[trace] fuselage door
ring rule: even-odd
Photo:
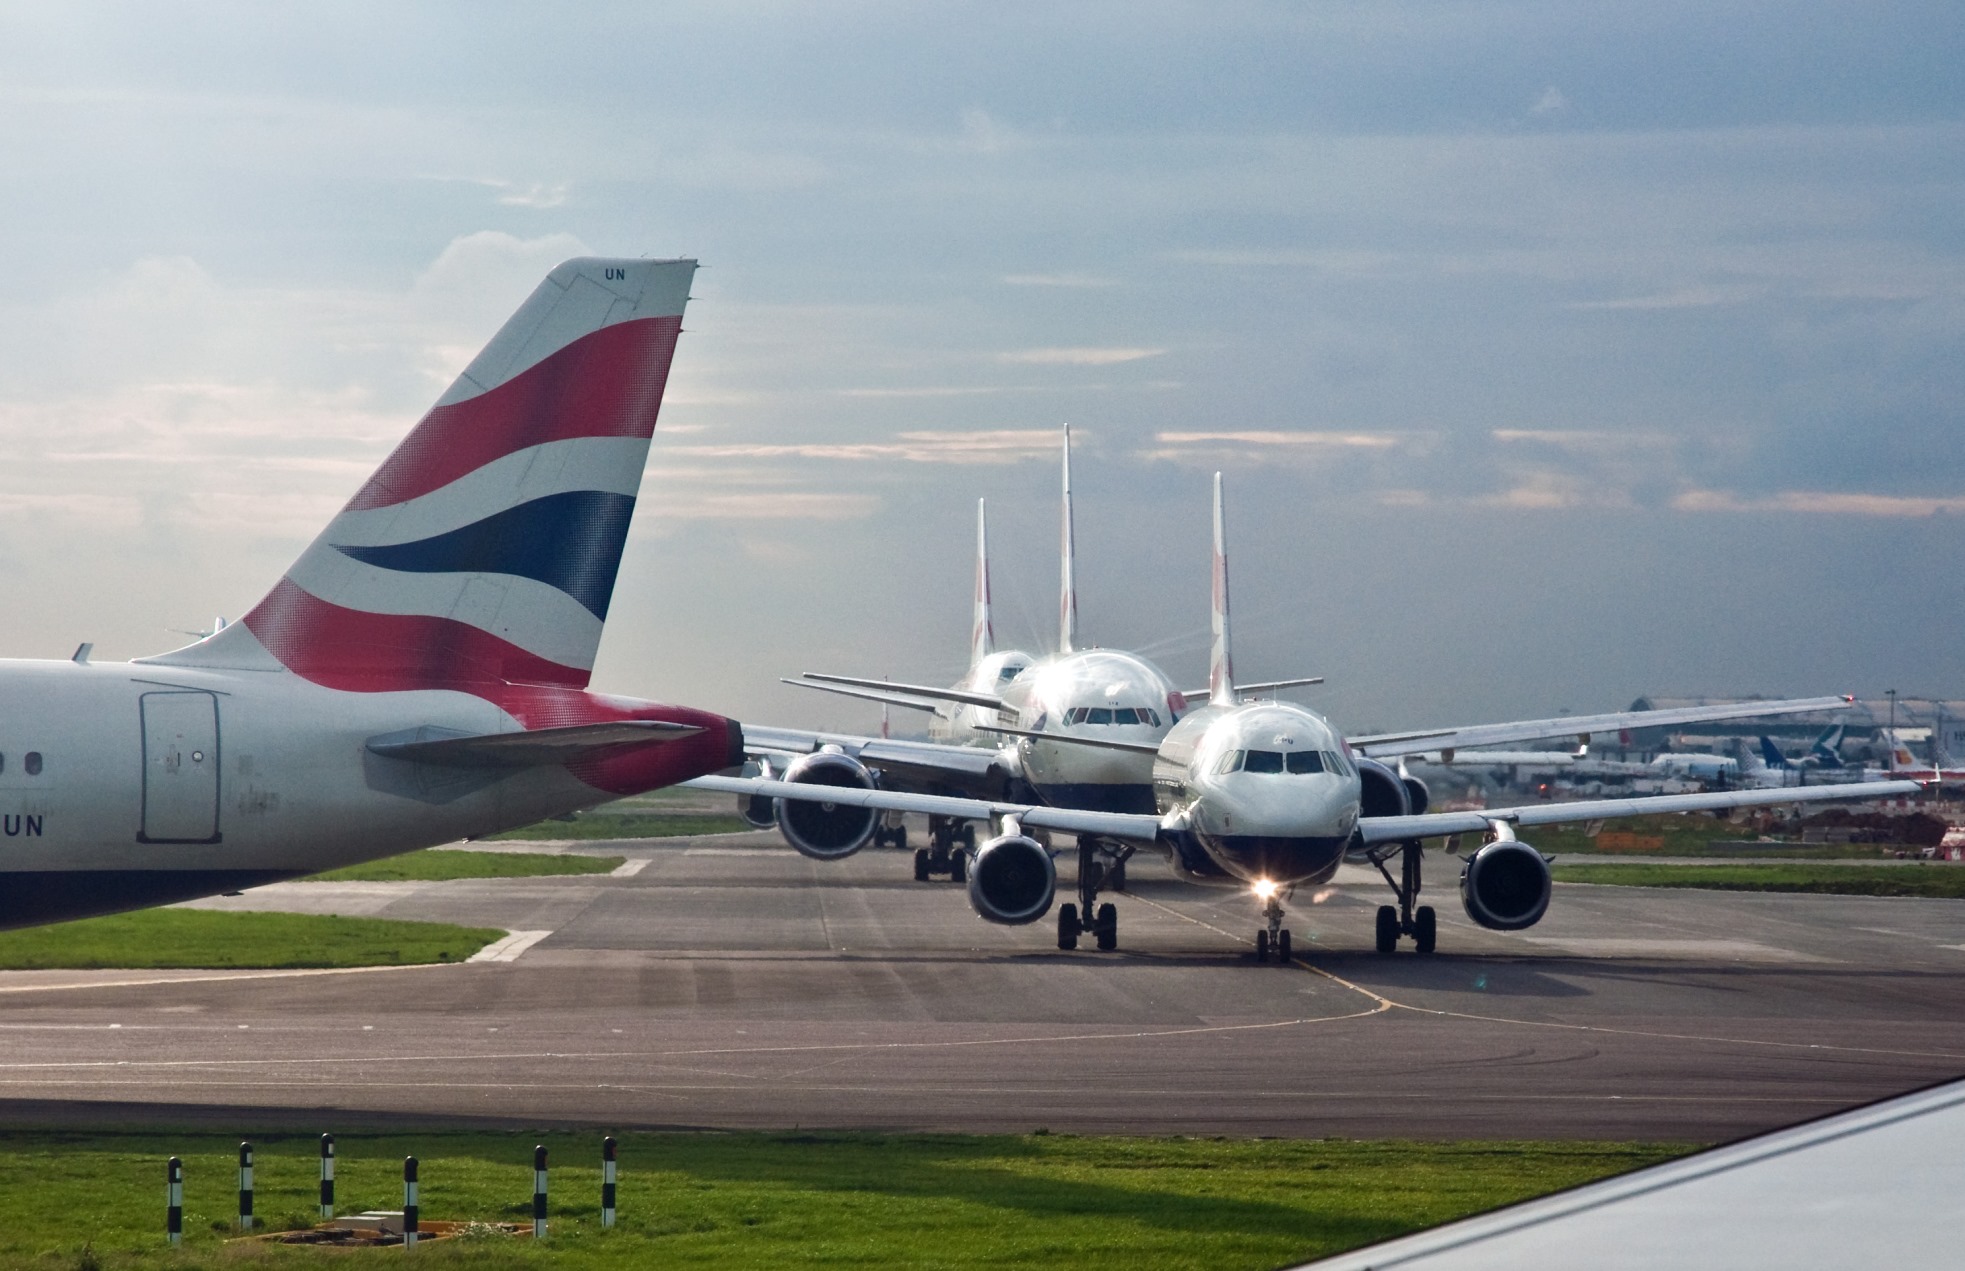
[[[140,700],[143,734],[143,819],[138,841],[157,843],[214,843],[220,841],[218,819],[219,797],[219,733],[216,695],[198,690],[144,693]]]

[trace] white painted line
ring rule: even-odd
[[[551,930],[541,931],[511,931],[506,937],[487,946],[469,958],[468,962],[512,962],[538,942],[553,934]]]
[[[650,862],[651,858],[642,857],[629,859],[611,871],[609,876],[618,878],[631,877],[642,871]]]

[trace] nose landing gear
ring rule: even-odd
[[[1398,897],[1397,907],[1385,905],[1378,909],[1376,917],[1376,950],[1382,954],[1394,953],[1401,936],[1411,936],[1417,953],[1430,954],[1435,951],[1437,936],[1437,914],[1431,906],[1414,906],[1421,888],[1421,843],[1417,840],[1409,840],[1383,853],[1373,853],[1371,859]],[[1385,863],[1394,849],[1401,856],[1401,876],[1395,882]]]
[[[1267,897],[1266,904],[1263,912],[1267,922],[1266,928],[1259,930],[1256,937],[1256,962],[1261,963],[1269,961],[1272,949],[1276,960],[1279,964],[1288,965],[1292,960],[1291,932],[1282,926],[1285,912],[1280,896],[1272,891]]]

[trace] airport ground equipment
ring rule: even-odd
[[[243,1232],[250,1232],[254,1225],[254,1181],[253,1148],[249,1141],[240,1142],[238,1150],[238,1205],[237,1228]]]
[[[413,1250],[418,1242],[420,1209],[419,1198],[419,1164],[416,1156],[405,1156],[403,1167],[403,1238],[405,1251]]]
[[[616,1220],[617,1186],[617,1142],[611,1135],[603,1138],[601,1200],[601,1225],[603,1229],[613,1228]]]
[[[335,1151],[333,1135],[323,1133],[320,1138],[319,1151],[320,1155],[319,1180],[319,1210],[321,1219],[330,1219],[334,1218],[335,1200]]]
[[[183,1212],[183,1172],[180,1158],[173,1156],[167,1160],[167,1240],[170,1245],[177,1246],[182,1244]]]

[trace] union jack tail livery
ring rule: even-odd
[[[582,258],[557,266],[265,598],[238,623],[157,661],[179,665],[245,667],[276,664],[326,688],[370,692],[510,683],[580,689],[589,681],[696,262]]]

